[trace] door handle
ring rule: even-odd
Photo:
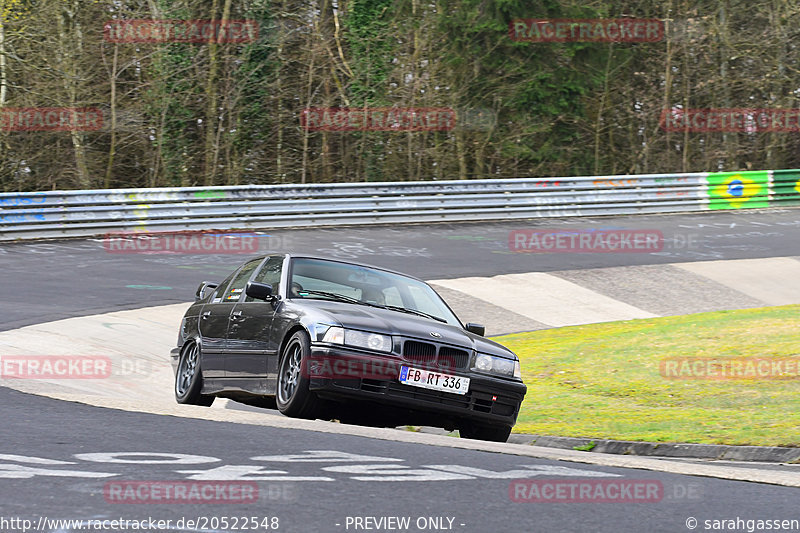
[[[240,310],[241,311],[236,311],[231,313],[231,316],[234,317],[238,317],[242,315],[242,311]]]
[[[211,311],[206,311],[201,314],[201,319],[204,320],[209,319],[207,318],[211,315]]]

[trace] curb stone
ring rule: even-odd
[[[531,445],[562,449],[574,449],[578,447],[587,447],[594,443],[590,452],[627,455],[681,458],[786,463],[800,463],[800,448],[784,447],[716,445],[700,444],[662,443],[567,437],[545,436],[521,434],[513,434],[507,439],[510,443]]]

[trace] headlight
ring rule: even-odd
[[[497,375],[507,377],[521,377],[521,373],[519,361],[494,356],[486,354],[478,353],[473,364],[472,370],[484,373]]]
[[[344,344],[344,329],[341,327],[329,327],[325,332],[321,342],[324,342],[338,344]],[[318,337],[319,339],[319,332]]]
[[[330,327],[325,333],[322,339],[322,342],[347,345],[375,351],[388,352],[392,352],[392,340],[391,336],[381,334],[343,328],[341,327]]]
[[[355,330],[345,329],[345,344],[360,347],[376,351],[391,352],[392,348],[392,341],[391,337],[386,335]]]

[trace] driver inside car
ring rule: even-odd
[[[360,300],[366,303],[384,306],[385,304],[385,298],[383,294],[379,289],[371,287],[363,288]]]

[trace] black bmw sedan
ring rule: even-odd
[[[204,282],[197,288],[196,301],[185,313],[180,328],[177,347],[170,352],[175,376],[175,396],[178,403],[210,406],[217,395],[254,405],[275,406],[288,417],[337,419],[343,422],[390,427],[406,424],[427,425],[459,430],[461,437],[500,441],[508,438],[526,391],[516,354],[483,336],[484,328],[476,323],[463,325],[439,295],[425,281],[377,267],[307,256],[275,254],[248,260],[221,283]]]

